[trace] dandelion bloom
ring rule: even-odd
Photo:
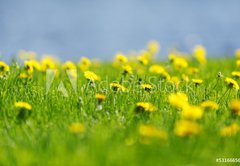
[[[235,51],[235,55],[237,59],[240,59],[240,48],[239,48]]]
[[[193,51],[193,54],[194,56],[200,64],[206,64],[206,51],[204,47],[200,45],[199,45],[195,46],[195,47]]]
[[[4,74],[4,73],[9,71],[10,69],[10,68],[5,62],[1,61],[0,62],[0,75]]]
[[[240,116],[240,100],[235,100],[231,101],[231,109],[233,113]]]
[[[154,138],[166,140],[167,138],[167,133],[165,131],[161,130],[154,126],[150,125],[140,125],[139,130],[139,134],[144,137],[150,138]]]
[[[192,81],[196,86],[202,84],[203,82],[203,80],[201,79],[192,79]]]
[[[231,73],[233,77],[240,78],[240,71],[234,71]]]
[[[91,62],[87,57],[82,57],[78,63],[79,68],[83,71],[84,71],[88,70],[89,66],[90,68]]]
[[[140,88],[141,86],[141,90],[142,89],[149,92],[150,90],[151,92],[152,86],[149,84],[141,84]]]
[[[56,59],[55,59],[52,57],[48,55],[44,57],[41,61],[42,71],[45,71],[49,69],[56,69],[57,68],[57,64]]]
[[[106,98],[107,97],[103,94],[97,93],[95,96],[98,101],[101,102],[105,100]]]
[[[125,65],[121,68],[123,68],[123,73],[126,74],[132,74],[133,73],[132,68],[130,65]]]
[[[149,72],[156,74],[160,74],[164,72],[165,72],[165,70],[162,66],[158,65],[152,65],[151,67],[150,65]]]
[[[237,60],[236,63],[237,67],[240,67],[240,60]]]
[[[225,127],[222,129],[221,128],[220,135],[224,137],[229,136],[227,137],[232,136],[233,136],[237,134],[240,130],[240,128],[238,124],[234,123],[230,125]]]
[[[128,61],[127,57],[123,54],[121,53],[117,53],[116,56],[116,60],[121,63],[127,63]]]
[[[201,119],[203,115],[203,111],[201,107],[195,106],[190,106],[186,107],[182,110],[181,115],[183,119],[192,120],[194,120]]]
[[[29,103],[25,102],[16,102],[15,105],[16,108],[24,109],[28,110],[32,110],[32,107]]]
[[[188,63],[186,59],[181,57],[176,57],[178,58],[173,59],[173,65],[176,69],[181,70],[179,69],[187,68],[188,67]]]
[[[171,77],[168,72],[164,71],[164,72],[160,74],[162,78],[166,80],[166,81],[170,81]]]
[[[207,110],[218,110],[219,106],[216,102],[208,100],[209,101],[205,101],[200,104],[201,107]]]
[[[149,63],[149,59],[147,57],[140,55],[139,57],[138,55],[138,60],[141,64],[146,65]]]
[[[157,110],[156,109],[153,104],[146,102],[138,102],[136,105],[136,112],[143,111],[149,112],[153,112]]]
[[[188,74],[191,75],[199,72],[199,68],[193,67],[191,67],[187,69]]]
[[[182,78],[185,82],[189,82],[189,77],[187,75],[183,74],[182,73]]]
[[[160,48],[160,46],[158,42],[156,41],[150,41],[148,44],[147,48],[149,52],[153,55],[157,54],[159,52]]]
[[[174,132],[177,136],[184,137],[194,135],[196,135],[200,133],[201,129],[200,125],[195,122],[187,120],[181,120],[177,122],[175,126]]]
[[[173,84],[177,87],[178,87],[181,81],[180,80],[177,76],[174,76],[170,78],[169,82]]]
[[[168,100],[171,105],[179,109],[182,109],[188,106],[189,105],[188,102],[188,98],[186,94],[179,92],[175,93],[173,93],[168,96]]]
[[[100,76],[99,78],[94,72],[89,71],[85,71],[84,74],[85,78],[89,80],[94,82],[95,81],[99,81],[100,80]]]
[[[69,61],[65,62],[62,66],[63,69],[66,70],[76,70],[76,66],[72,61]]]
[[[229,87],[234,89],[239,90],[239,86],[237,82],[238,81],[233,80],[235,79],[229,78],[227,77],[225,80],[225,81]]]
[[[111,83],[110,86],[114,91],[123,91],[123,92],[127,90],[125,87],[117,83]]]
[[[85,133],[86,129],[84,125],[85,124],[79,123],[74,123],[69,126],[69,131],[76,134],[80,134]]]

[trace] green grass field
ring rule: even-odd
[[[239,100],[240,94],[235,83],[240,83],[237,75],[232,76],[232,71],[238,71],[235,59],[218,58],[208,59],[206,65],[201,65],[194,59],[187,60],[188,66],[174,67],[174,63],[167,61],[151,61],[145,65],[136,62],[128,63],[131,67],[121,69],[121,65],[105,62],[93,64],[87,69],[97,75],[88,76],[85,71],[67,64],[63,70],[58,64],[58,70],[52,83],[48,82],[47,70],[38,71],[36,66],[25,63],[21,65],[15,62],[9,63],[9,70],[1,66],[0,93],[0,165],[50,165],[147,165],[220,165],[216,162],[216,158],[240,158],[240,152],[239,118],[240,112],[237,101],[233,104],[232,100]],[[205,107],[200,104],[205,101],[211,101],[216,104],[218,108]],[[174,96],[172,103],[168,96],[183,92],[188,97],[187,101],[180,96]],[[169,74],[170,79],[159,68],[150,70],[152,64],[160,65]],[[64,69],[75,69],[78,76],[74,74],[69,78]],[[70,78],[77,79],[76,91],[72,86]],[[232,77],[236,82],[232,83],[226,82],[226,77]],[[66,93],[58,89],[62,80]],[[125,87],[113,87],[112,81],[120,84]],[[150,84],[150,88],[143,88],[144,84]],[[180,121],[190,122],[181,126]],[[49,91],[46,93],[46,85],[50,85]],[[194,71],[189,67],[195,67]]]

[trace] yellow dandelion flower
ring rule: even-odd
[[[95,81],[99,81],[100,79],[99,75],[98,77],[94,72],[89,71],[85,71],[84,74],[85,78],[89,80],[94,82]]]
[[[65,62],[62,66],[63,70],[76,70],[76,66],[72,61],[69,61]]]
[[[1,61],[0,62],[0,75],[4,74],[4,73],[9,71],[10,69],[10,68],[5,62]]]
[[[188,64],[187,60],[181,57],[176,57],[178,58],[173,59],[173,65],[175,68],[175,69],[179,70],[185,68],[189,67],[188,66]]]
[[[192,79],[192,82],[197,86],[203,83],[203,80],[201,79]]]
[[[237,60],[236,63],[237,67],[240,67],[240,60]]]
[[[153,104],[146,102],[138,102],[136,105],[136,112],[144,111],[148,112],[152,112],[156,111],[156,109]]]
[[[206,50],[203,46],[199,45],[195,46],[193,53],[193,54],[197,61],[201,64],[206,64]]]
[[[203,102],[200,104],[201,107],[207,110],[218,110],[219,106],[216,102],[208,100]]]
[[[185,82],[189,82],[189,77],[187,75],[183,74],[182,73],[182,78]]]
[[[18,108],[28,110],[32,110],[32,106],[28,103],[27,102],[23,102],[19,101],[21,102],[15,102],[15,107]]]
[[[158,65],[152,65],[151,67],[150,65],[149,72],[156,74],[163,74],[161,73],[165,72],[165,70],[162,66]]]
[[[239,48],[235,51],[235,55],[237,59],[240,59],[240,48]]]
[[[194,135],[196,135],[200,133],[201,129],[200,125],[195,122],[187,120],[181,120],[177,122],[175,126],[174,132],[177,136],[184,137]]]
[[[130,65],[125,65],[121,68],[123,68],[123,73],[126,74],[132,74],[133,73],[132,68]]]
[[[182,110],[181,115],[183,119],[192,120],[194,120],[201,119],[203,115],[203,111],[201,107],[195,106],[190,106],[186,107]]]
[[[235,114],[239,116],[240,116],[240,100],[236,100],[236,99],[232,101],[231,102],[231,111]]]
[[[20,73],[19,78],[23,79],[28,78],[32,78],[32,75],[30,75],[26,73]]]
[[[170,53],[168,56],[168,57],[170,61],[171,62],[172,62],[177,58],[179,57],[174,53]]]
[[[81,134],[85,133],[86,129],[84,125],[85,124],[79,123],[74,123],[69,126],[69,131],[72,133],[77,134]]]
[[[173,93],[168,96],[168,100],[171,105],[179,109],[184,109],[182,108],[188,107],[189,103],[188,105],[188,98],[186,94],[179,92],[175,93]]]
[[[188,74],[191,75],[199,72],[199,68],[193,67],[191,67],[187,69]]]
[[[150,125],[143,125],[143,124],[139,126],[139,134],[144,137],[149,138],[154,138],[159,139],[166,140],[167,138],[168,137],[166,132],[162,130],[157,128],[157,127]]]
[[[240,71],[234,71],[231,73],[233,77],[240,78]]]
[[[234,89],[239,90],[239,86],[237,82],[238,81],[233,80],[235,79],[229,78],[227,77],[225,80],[225,81],[229,87]]]
[[[105,100],[106,98],[107,97],[103,94],[97,93],[95,96],[99,103],[100,102],[101,102]]]
[[[177,87],[178,87],[181,81],[177,76],[174,76],[170,78],[169,82],[173,84]]]
[[[159,52],[160,48],[160,46],[158,42],[156,41],[151,41],[148,43],[148,47],[147,47],[149,52],[153,55],[157,54]]]
[[[226,137],[233,136],[237,134],[240,130],[240,128],[238,124],[234,123],[230,125],[225,127],[222,129],[221,128],[220,134],[221,136]]]
[[[87,57],[82,57],[78,63],[79,68],[83,71],[84,71],[88,70],[91,64],[90,58],[89,60]]]
[[[52,57],[48,55],[44,56],[44,57],[41,61],[42,71],[45,71],[49,69],[56,69],[57,67],[56,59],[55,59]]]
[[[140,88],[141,86],[141,90],[142,89],[146,91],[151,91],[152,90],[152,86],[149,84],[141,84]]]
[[[160,74],[162,78],[166,80],[166,81],[170,81],[171,77],[168,72],[164,71],[164,72]]]
[[[123,54],[121,53],[117,53],[116,56],[115,56],[117,61],[121,63],[127,63],[128,61],[127,57]]]
[[[123,92],[127,90],[125,87],[117,83],[111,83],[110,86],[114,91],[123,91]]]
[[[149,63],[149,59],[147,57],[140,55],[139,57],[138,55],[138,60],[141,64],[146,65]]]

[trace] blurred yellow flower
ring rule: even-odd
[[[150,65],[149,72],[156,74],[163,74],[161,73],[165,72],[165,70],[162,66],[158,65],[152,65],[151,67]]]
[[[219,106],[216,102],[208,100],[209,101],[205,101],[200,104],[201,107],[207,110],[218,110]]]
[[[236,100],[231,101],[231,109],[233,113],[239,116],[240,116],[240,100],[234,99]]]
[[[240,60],[237,60],[236,63],[237,67],[240,67]]]
[[[177,76],[174,76],[170,78],[169,82],[173,84],[178,88],[179,85],[181,81]]]
[[[85,124],[79,123],[74,123],[69,126],[69,131],[76,134],[81,134],[85,133],[86,129],[84,125]]]
[[[72,61],[69,61],[65,62],[62,66],[63,70],[76,70],[76,66]]]
[[[88,70],[91,64],[91,61],[86,57],[82,57],[78,63],[78,68],[79,66],[80,70],[84,71]]]
[[[192,79],[192,81],[196,86],[202,84],[203,82],[203,80],[201,79]]]
[[[151,41],[148,43],[148,47],[147,47],[149,52],[153,55],[155,55],[159,52],[160,48],[160,46],[158,42],[156,41]]]
[[[235,51],[235,55],[237,59],[240,59],[240,48],[239,48]]]
[[[194,56],[200,64],[206,64],[206,51],[204,47],[200,45],[199,45],[195,46],[195,47],[193,51],[193,54]]]
[[[184,137],[194,135],[196,135],[200,133],[201,129],[200,125],[195,122],[187,120],[181,120],[177,121],[177,122],[175,126],[174,132],[177,136]]]
[[[105,100],[106,98],[107,97],[103,94],[97,93],[95,96],[99,103],[100,102],[101,102]]]
[[[116,56],[115,56],[117,61],[121,63],[127,63],[128,61],[127,57],[123,54],[121,53],[117,53]]]
[[[233,77],[235,77],[240,78],[240,71],[234,71],[231,73]]]
[[[225,127],[222,129],[221,128],[220,134],[221,136],[226,137],[227,135],[227,137],[236,135],[240,130],[240,128],[238,124],[234,123],[230,125]]]
[[[10,69],[10,68],[5,62],[1,61],[0,62],[0,75],[4,74],[4,73],[9,71]]]
[[[98,77],[94,72],[89,71],[85,71],[84,74],[85,78],[89,80],[94,82],[95,81],[99,81],[100,79],[99,75]]]
[[[150,138],[154,138],[166,140],[167,138],[168,137],[166,132],[155,127],[156,126],[148,125],[143,125],[143,124],[139,126],[139,134],[144,137]]]
[[[49,69],[56,69],[57,68],[57,64],[56,59],[55,59],[51,56],[48,55],[44,56],[44,57],[41,61],[42,71],[45,71]]]
[[[142,89],[146,91],[151,91],[152,87],[150,84],[141,84],[140,88],[141,86],[141,90]]]
[[[191,75],[199,72],[199,68],[193,67],[189,67],[187,70],[188,74]]]
[[[114,91],[123,91],[123,92],[127,90],[125,87],[117,83],[111,83],[110,86]]]
[[[181,70],[179,69],[187,68],[188,67],[188,63],[187,60],[181,57],[177,57],[173,59],[173,65],[176,69]]]
[[[189,103],[188,105],[188,98],[186,94],[179,92],[175,93],[173,93],[168,96],[168,100],[171,105],[179,109],[184,109],[182,108],[188,107]]]
[[[203,111],[201,107],[195,106],[188,106],[184,107],[181,113],[182,118],[185,119],[190,120],[194,120],[201,119],[203,115]]]
[[[149,61],[148,58],[140,55],[138,58],[138,60],[141,64],[146,65],[150,62]]]
[[[138,102],[136,105],[136,112],[144,111],[148,112],[152,112],[156,111],[156,107],[154,107],[154,105],[150,103],[146,102]]]
[[[19,101],[21,102],[15,102],[15,107],[18,108],[28,110],[32,110],[32,106],[28,103],[27,102],[23,102]]]
[[[132,74],[133,73],[132,68],[130,65],[123,65],[122,69],[123,67],[123,73],[126,74]]]
[[[229,87],[234,89],[239,90],[239,86],[237,82],[238,81],[233,80],[235,79],[229,78],[227,77],[225,80],[225,81]]]

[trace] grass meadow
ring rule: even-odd
[[[207,58],[205,48],[198,45],[191,54],[185,54],[175,51],[170,54],[168,59],[159,62],[155,56],[158,51],[158,45],[152,41],[137,57],[118,53],[111,62],[91,60],[83,56],[79,62],[62,62],[50,56],[46,56],[40,60],[35,57],[33,52],[20,51],[18,60],[13,60],[9,64],[1,60],[0,65],[0,165],[8,166],[15,165],[116,165],[218,165],[222,162],[231,162],[227,164],[238,164],[240,153],[239,149],[240,145],[240,122],[239,118],[240,112],[239,87],[240,79],[240,57],[236,51],[236,57],[228,58]]]

